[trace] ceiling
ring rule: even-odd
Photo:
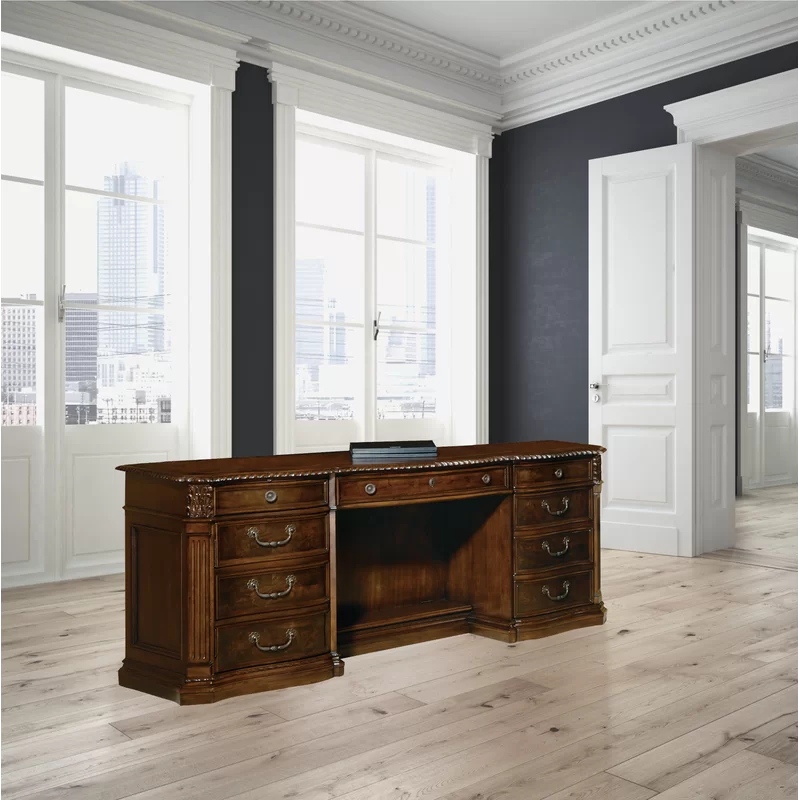
[[[758,154],[785,165],[798,169],[798,145],[790,145],[772,148],[762,151]]]
[[[636,0],[428,0],[354,0],[351,5],[363,7],[425,31],[433,33],[500,59],[507,59],[535,47],[549,43],[553,39],[603,20],[643,3]]]

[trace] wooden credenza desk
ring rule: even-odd
[[[119,684],[185,703],[207,703],[235,695],[314,682],[343,674],[343,657],[468,632],[513,642],[605,622],[599,569],[600,535],[601,447],[553,441],[441,448],[435,461],[353,465],[347,452],[144,464],[119,467],[126,472],[126,656],[119,673]]]

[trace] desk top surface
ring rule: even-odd
[[[439,448],[437,459],[365,463],[352,464],[349,451],[342,451],[257,457],[193,460],[124,465],[117,469],[153,479],[177,482],[206,484],[362,473],[400,472],[497,463],[531,462],[590,456],[606,451],[602,446],[548,440],[544,441],[460,446]]]

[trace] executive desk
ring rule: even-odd
[[[437,460],[353,465],[347,452],[129,465],[119,468],[126,472],[126,656],[119,674],[120,684],[183,703],[205,703],[240,694],[314,682],[343,674],[343,657],[468,632],[513,642],[605,622],[599,571],[600,535],[601,447],[553,441],[440,448]]]

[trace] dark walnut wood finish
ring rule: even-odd
[[[342,657],[467,632],[513,642],[605,622],[605,612],[599,584],[601,447],[549,441],[532,443],[442,448],[434,461],[352,465],[347,452],[238,459],[153,463],[120,467],[126,474],[126,657],[119,673],[120,684],[185,703],[207,703],[230,696],[320,681],[343,673]]]

